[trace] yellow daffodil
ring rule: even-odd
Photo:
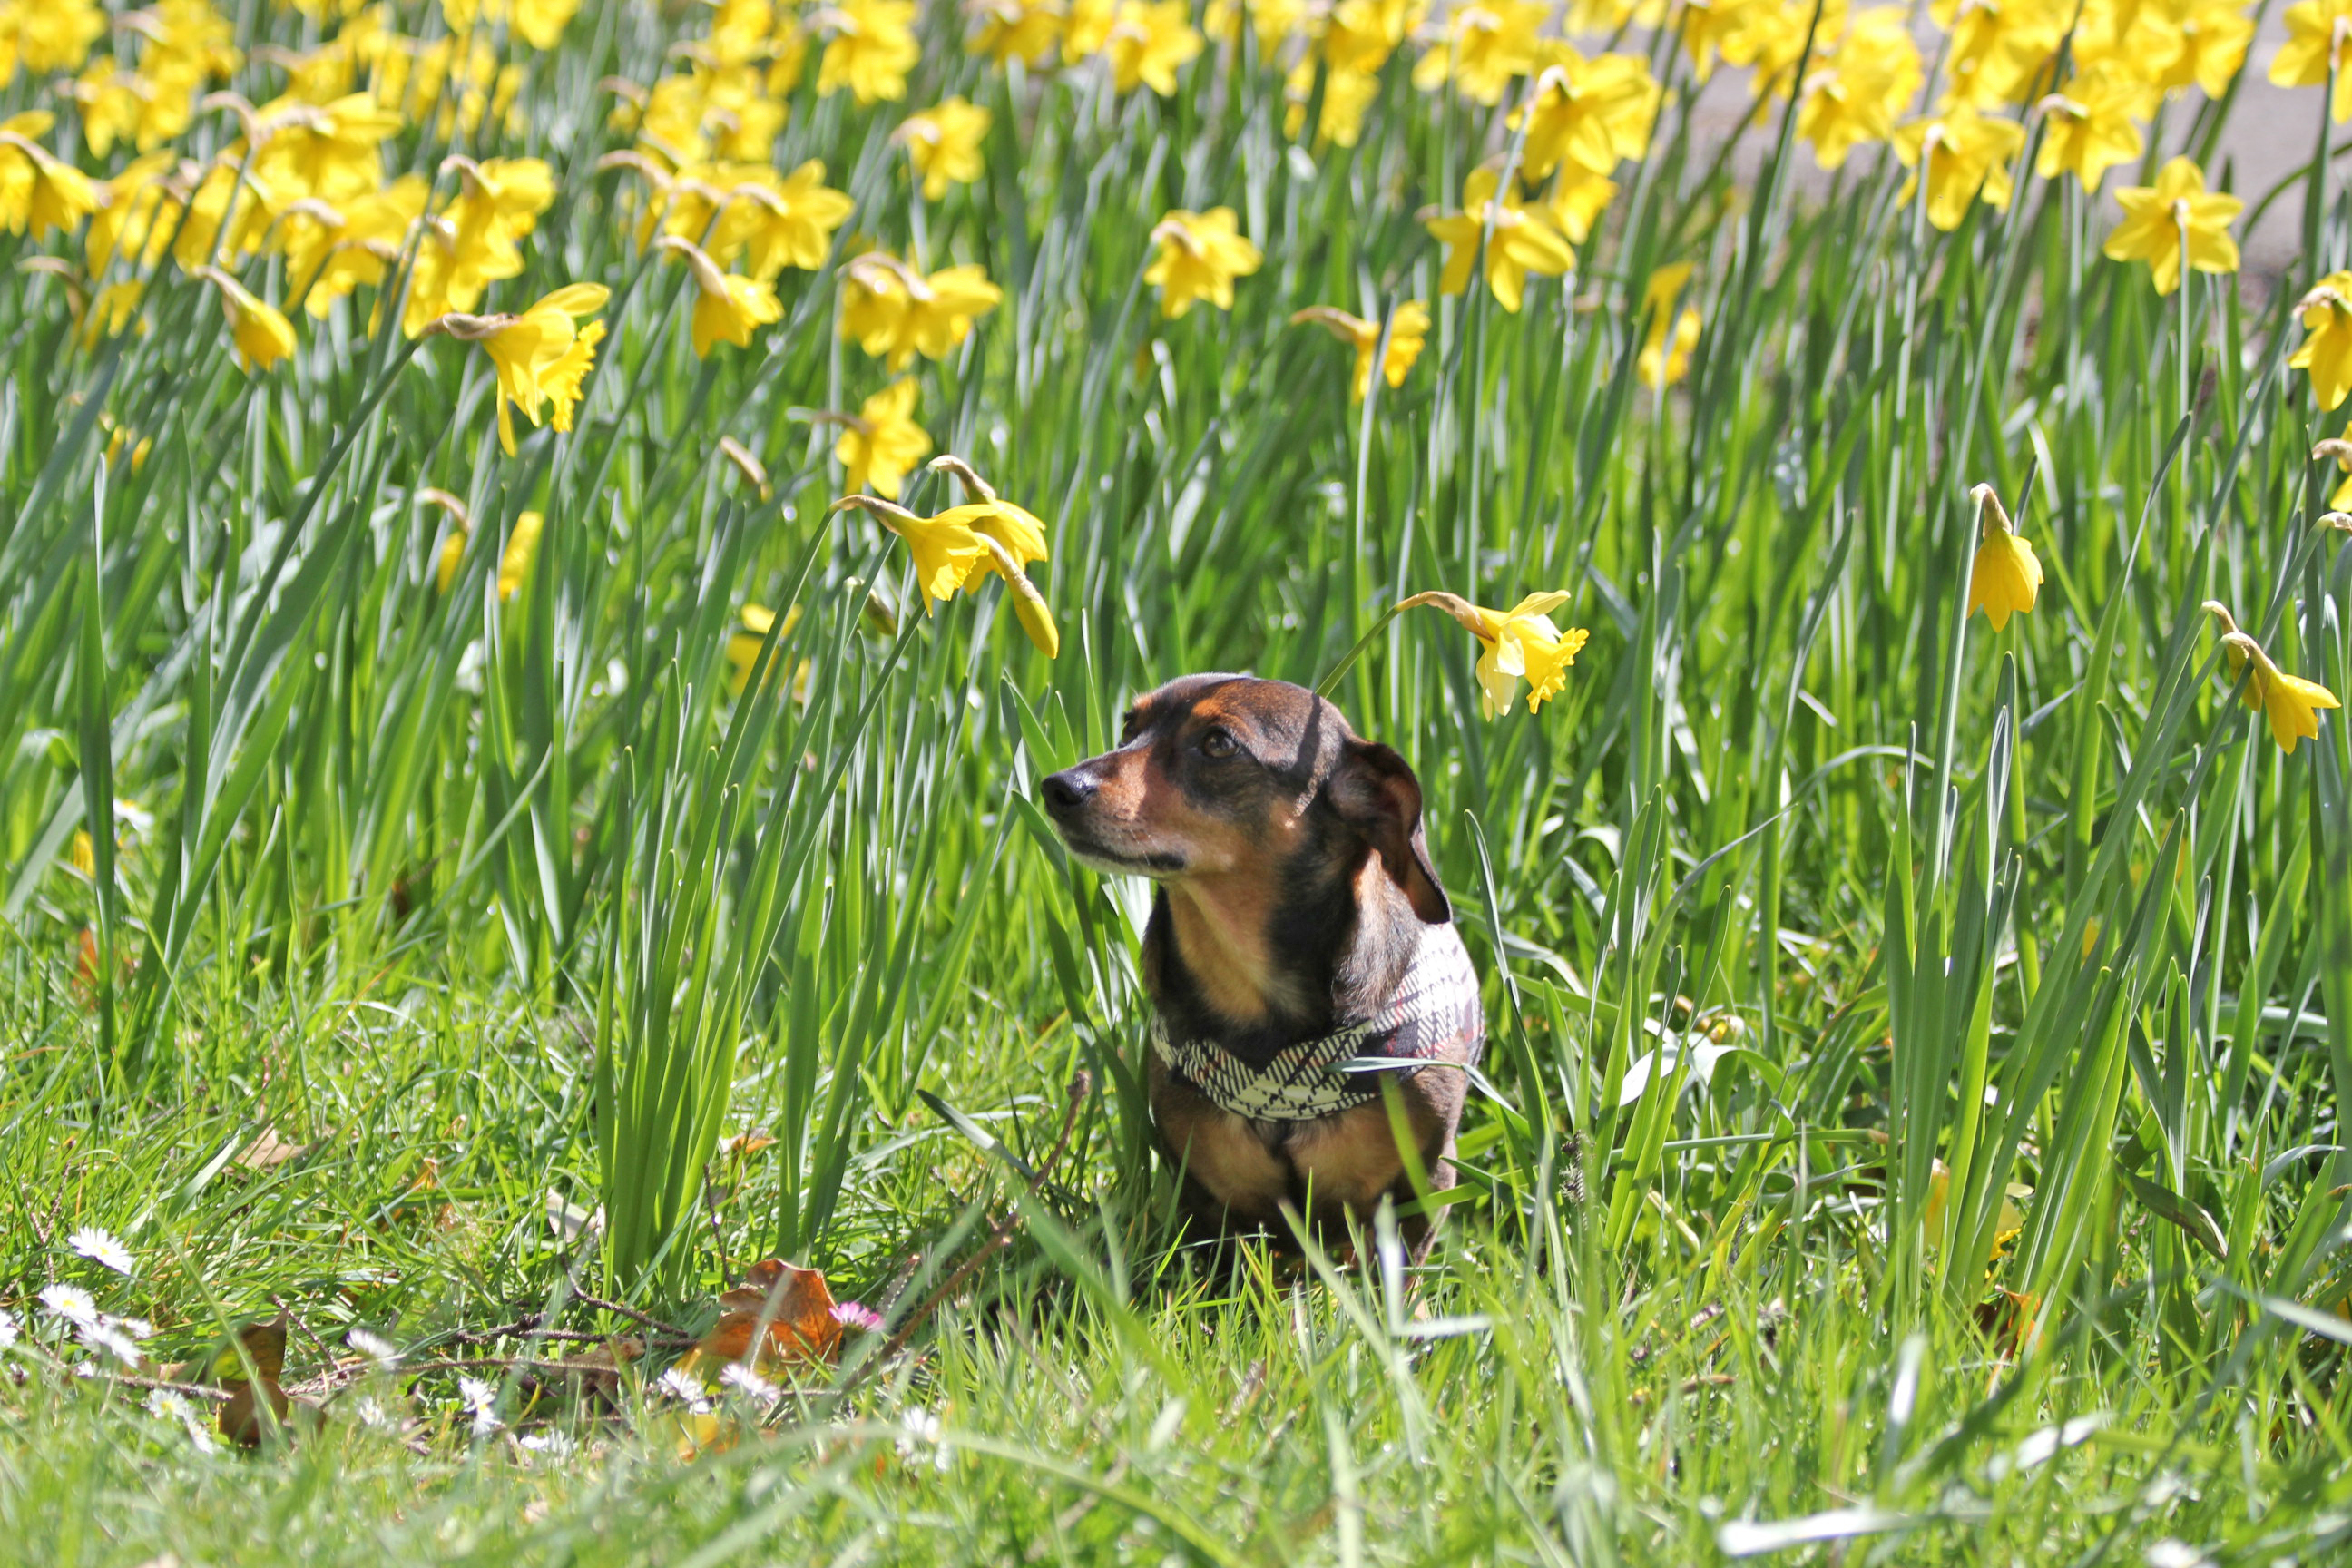
[[[994,541],[1012,559],[1016,567],[1049,558],[1044,522],[1024,509],[1003,500],[966,460],[950,453],[932,458],[927,468],[953,475],[974,500],[940,514],[940,519],[955,521]]]
[[[848,488],[854,491],[867,491],[894,500],[898,496],[904,476],[931,450],[931,438],[912,417],[919,390],[913,378],[904,378],[865,400],[856,416],[828,416],[845,427],[836,444],[835,455],[846,469]]]
[[[1995,633],[2004,629],[2011,615],[2032,610],[2043,575],[2033,548],[2015,533],[2010,518],[1990,485],[1979,484],[1969,492],[1981,515],[1981,541],[1974,559],[1969,581],[1967,614],[1982,609]]]
[[[982,17],[982,27],[968,46],[970,52],[988,56],[1001,65],[1015,58],[1032,68],[1041,66],[1059,43],[1063,26],[1058,6],[1050,0],[981,0],[971,8]]]
[[[812,18],[831,35],[820,60],[817,91],[822,98],[847,87],[861,107],[881,100],[898,100],[906,95],[908,71],[919,60],[920,51],[912,28],[918,8],[913,0],[837,0]]]
[[[553,398],[558,429],[566,428],[603,330],[593,322],[584,331],[574,320],[602,310],[610,293],[602,284],[572,284],[547,295],[519,315],[473,316],[449,312],[433,321],[426,330],[480,343],[497,370],[499,387],[498,423],[501,447],[511,457],[517,452],[509,410],[520,407],[536,426],[542,423],[542,407]]]
[[[970,184],[980,179],[985,168],[981,150],[992,121],[992,111],[958,95],[909,117],[894,132],[894,138],[906,147],[914,174],[921,179],[924,199],[935,202],[943,198],[951,184]]]
[[[1361,403],[1368,395],[1382,324],[1330,307],[1319,306],[1297,311],[1289,319],[1293,324],[1316,323],[1357,351],[1352,389],[1352,401]],[[1413,300],[1397,307],[1382,368],[1383,377],[1391,388],[1400,386],[1423,348],[1432,320],[1425,303]]]
[[[1553,193],[1546,206],[1553,221],[1572,246],[1585,243],[1597,221],[1619,192],[1618,183],[1571,163],[1563,163],[1555,180]]]
[[[544,514],[535,510],[524,510],[519,514],[500,558],[497,576],[497,591],[500,602],[510,600],[530,579],[544,527]]]
[[[1892,142],[1904,166],[1924,172],[1928,221],[1941,231],[1957,228],[1971,205],[1979,198],[1996,208],[2006,208],[2012,189],[2008,161],[2022,144],[2025,132],[2012,121],[1983,116],[1974,108],[1961,103],[1935,120],[1916,121],[1896,131]],[[1921,185],[1921,174],[1915,172],[1899,198],[1908,202]]]
[[[1587,60],[1562,45],[1560,60],[1543,70],[1533,107],[1514,111],[1509,122],[1513,130],[1527,125],[1521,168],[1529,181],[1541,179],[1565,162],[1597,176],[1607,176],[1622,161],[1639,160],[1646,153],[1663,92],[1644,59],[1636,55],[1604,54]]]
[[[1317,124],[1316,142],[1318,150],[1333,144],[1352,148],[1360,142],[1364,115],[1377,99],[1381,81],[1376,74],[1333,64],[1323,74],[1323,100]],[[1303,58],[1285,79],[1285,135],[1295,139],[1304,127],[1306,112],[1313,96],[1318,73],[1312,55]]]
[[[541,51],[555,49],[564,27],[577,10],[578,0],[440,0],[444,17],[453,33],[466,34],[478,23],[507,26],[516,37]]]
[[[754,330],[781,319],[782,306],[770,285],[754,278],[723,272],[699,247],[675,236],[664,236],[656,247],[684,258],[697,285],[697,299],[691,320],[691,340],[697,358],[706,358],[713,343],[723,341],[740,348],[749,348]]]
[[[2296,0],[2284,14],[2289,38],[2280,48],[2270,65],[2269,80],[2275,85],[2288,87],[2334,85],[2328,113],[2337,124],[2352,119],[2352,0]]]
[[[1256,38],[1260,59],[1270,59],[1290,37],[1299,33],[1308,22],[1309,9],[1307,0],[1211,0],[1204,17],[1204,27],[1211,37],[1231,43],[1239,43],[1244,15]]]
[[[2274,741],[2286,754],[2292,755],[2300,741],[2317,737],[2319,710],[2341,706],[2334,694],[2322,684],[2283,672],[2252,637],[2233,628],[2223,632],[2222,644],[2231,656],[2233,681],[2241,700],[2251,710],[2263,713]],[[2230,626],[2225,613],[2221,618]]]
[[[1549,8],[1531,0],[1482,0],[1476,5],[1457,5],[1448,11],[1443,40],[1432,43],[1416,64],[1412,81],[1420,89],[1431,92],[1451,80],[1465,97],[1486,107],[1498,104],[1512,80],[1534,69],[1539,43],[1538,32],[1547,23]]]
[[[282,240],[287,254],[289,292],[299,296],[312,317],[323,320],[331,313],[335,300],[351,295],[360,285],[380,286],[411,227],[424,212],[428,186],[423,176],[409,174],[379,190],[334,205],[308,200],[291,205],[282,220]]]
[[[1726,45],[1747,26],[1746,11],[1760,0],[1686,0],[1680,16],[1680,35],[1684,48],[1693,62],[1696,80],[1703,85],[1708,81]]]
[[[2174,157],[2163,166],[2153,187],[2124,186],[2116,195],[2126,216],[2104,243],[2103,253],[2113,260],[2147,262],[2158,294],[2168,295],[2179,286],[2184,247],[2190,266],[2202,272],[2226,274],[2239,269],[2240,251],[2227,230],[2244,205],[2236,196],[2207,191],[2203,173],[2187,157]]]
[[[1717,7],[1724,12],[1719,48],[1725,62],[1753,71],[1759,92],[1768,89],[1777,97],[1787,98],[1790,85],[1786,79],[1803,55],[1810,33],[1816,59],[1828,55],[1846,23],[1847,0],[1823,0],[1816,24],[1815,6],[1809,1],[1804,4],[1747,4]]]
[[[219,289],[239,361],[248,375],[267,371],[294,352],[297,339],[291,323],[277,309],[250,292],[237,279],[217,268],[208,268],[201,274]]]
[[[255,110],[252,170],[276,189],[334,204],[375,191],[381,182],[381,143],[402,130],[403,115],[380,106],[370,93],[359,91],[321,106],[283,97]]]
[[[1798,133],[1813,145],[1816,162],[1825,170],[1840,169],[1854,147],[1887,141],[1894,135],[1896,121],[1916,94],[1924,78],[1921,58],[1904,9],[1881,5],[1854,16],[1844,37],[1820,64],[1811,68],[1800,89]]]
[[[1196,300],[1205,300],[1222,310],[1232,309],[1234,279],[1256,273],[1264,259],[1258,247],[1238,233],[1236,216],[1230,207],[1219,206],[1201,215],[1181,209],[1169,212],[1150,234],[1160,248],[1143,276],[1144,282],[1160,289],[1162,315],[1169,320],[1183,317]]]
[[[1645,289],[1643,309],[1648,319],[1643,347],[1637,359],[1637,377],[1642,384],[1656,391],[1679,382],[1686,375],[1691,353],[1695,350],[1704,322],[1697,309],[1685,307],[1676,315],[1675,306],[1694,268],[1690,262],[1680,262],[1657,268]]]
[[[2352,424],[2347,424],[2345,432],[2336,438],[2320,442],[2313,450],[2313,461],[2333,459],[2346,477],[2329,498],[2328,504],[2336,513],[2352,510]]]
[[[2151,85],[2164,89],[2182,89],[2195,85],[2210,99],[2221,99],[2242,67],[2256,28],[2252,19],[2242,13],[2243,0],[2188,0],[2172,19],[2170,43],[2175,51],[2170,63]]]
[[[1491,169],[1474,170],[1465,182],[1464,209],[1428,216],[1427,231],[1446,247],[1440,289],[1450,295],[1466,290],[1473,267],[1485,238],[1485,273],[1490,289],[1506,310],[1515,314],[1521,309],[1527,275],[1560,276],[1575,264],[1574,249],[1546,208],[1520,205],[1515,191],[1497,195],[1498,174]],[[1494,231],[1490,239],[1485,237],[1490,216]]]
[[[1930,15],[1949,35],[1944,48],[1948,86],[1940,108],[1947,110],[1961,108],[1984,110],[2021,98],[2047,66],[2069,26],[2074,12],[2033,0],[1935,0]]]
[[[855,258],[845,270],[841,336],[857,342],[868,354],[887,359],[893,372],[901,369],[918,353],[941,360],[969,335],[974,320],[994,309],[1003,297],[978,265],[954,266],[928,275],[887,253],[870,252]]]
[[[1449,593],[1433,590],[1412,595],[1396,606],[1397,611],[1425,605],[1442,609],[1480,641],[1482,651],[1476,668],[1485,716],[1491,719],[1509,712],[1522,678],[1528,683],[1528,710],[1533,713],[1564,688],[1567,669],[1590,637],[1582,627],[1560,631],[1549,619],[1549,612],[1567,603],[1570,596],[1565,591],[1532,593],[1507,612],[1478,606]]]
[[[867,511],[907,543],[914,560],[919,590],[926,600],[927,614],[963,587],[983,563],[992,560],[988,540],[961,521],[923,518],[872,495],[851,494],[834,502],[833,511],[854,508]]]
[[[26,70],[37,75],[79,69],[95,42],[105,35],[110,24],[108,14],[91,0],[43,0],[38,4],[19,4],[5,19],[9,24],[11,53],[3,58],[20,61]],[[0,84],[15,73],[11,70],[0,73]]]
[[[1178,89],[1174,72],[1202,53],[1204,38],[1191,24],[1190,0],[1121,0],[1103,48],[1111,65],[1115,89],[1129,93],[1142,85],[1161,97],[1172,97]]]
[[[2297,307],[2306,336],[2289,361],[2290,367],[2306,370],[2322,410],[2333,411],[2352,393],[2352,270],[2342,270],[2326,276],[2300,300]]]
[[[2085,193],[2095,193],[2107,168],[2137,161],[2142,155],[2145,142],[2134,119],[2147,93],[2144,86],[2115,68],[2102,68],[2083,73],[2041,104],[2045,119],[2043,138],[2036,162],[2036,175],[2048,180],[2070,172],[2079,179]]]
[[[764,642],[776,623],[775,613],[761,605],[747,602],[740,610],[740,628],[730,634],[724,651],[730,667],[730,689],[740,697],[748,686]],[[804,658],[793,674],[794,699],[804,700],[812,662]],[[802,607],[796,603],[784,613],[779,641],[790,637],[802,618]]]
[[[27,234],[36,240],[51,228],[68,232],[99,207],[99,191],[86,175],[31,139],[47,132],[55,119],[46,110],[31,110],[0,121],[0,226],[12,234]]]

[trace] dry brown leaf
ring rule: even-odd
[[[820,1271],[797,1268],[776,1258],[754,1264],[744,1285],[727,1291],[719,1299],[723,1315],[684,1361],[690,1367],[704,1362],[721,1363],[749,1360],[757,1367],[793,1362],[830,1362],[837,1357],[842,1329],[827,1283]],[[762,1341],[756,1356],[751,1355],[755,1335]]]
[[[745,1157],[758,1152],[774,1145],[777,1141],[763,1128],[754,1127],[723,1140],[719,1147],[723,1152],[739,1157]]]
[[[236,1331],[233,1344],[224,1348],[213,1361],[213,1380],[232,1396],[220,1409],[217,1425],[224,1436],[243,1447],[257,1447],[270,1426],[287,1421],[292,1405],[281,1385],[290,1317],[283,1309],[274,1321],[247,1324]],[[269,1406],[276,1423],[259,1415],[264,1402]]]
[[[247,1169],[263,1170],[274,1168],[302,1157],[310,1152],[315,1145],[293,1142],[284,1140],[274,1124],[266,1128],[236,1158],[236,1163]]]

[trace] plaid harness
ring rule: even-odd
[[[1476,974],[1458,935],[1451,925],[1425,930],[1411,963],[1390,999],[1366,1019],[1283,1048],[1263,1066],[1248,1063],[1213,1041],[1172,1041],[1157,1013],[1150,1020],[1150,1045],[1171,1072],[1226,1111],[1253,1120],[1288,1121],[1313,1121],[1379,1099],[1379,1072],[1409,1076],[1434,1057],[1440,1047],[1466,1034],[1475,1042],[1484,1037]]]

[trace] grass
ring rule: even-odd
[[[2015,201],[1932,228],[1883,143],[1818,182],[1783,101],[1752,114],[1753,176],[1694,123],[1738,83],[1698,84],[1675,30],[1622,36],[1675,90],[1574,270],[1507,314],[1483,289],[1447,297],[1418,208],[1456,204],[1470,166],[1523,153],[1503,113],[1387,63],[1356,147],[1286,133],[1279,64],[1214,44],[1165,97],[967,55],[964,16],[929,7],[905,105],[792,88],[774,163],[816,158],[856,205],[824,268],[782,274],[777,323],[697,359],[688,270],[645,247],[601,78],[655,82],[700,14],[590,6],[547,54],[481,35],[521,76],[510,122],[412,106],[381,158],[454,195],[448,152],[545,158],[555,195],[485,310],[601,281],[608,335],[572,428],[499,448],[489,360],[467,342],[373,331],[367,285],[258,374],[234,361],[213,286],[164,258],[148,278],[142,331],[85,341],[70,301],[108,281],[64,236],[13,237],[0,340],[0,1301],[24,1336],[0,1356],[0,1542],[38,1563],[1266,1561],[2324,1563],[2352,1537],[2341,1095],[2352,1081],[2352,753],[2337,715],[2288,756],[2240,705],[2200,603],[2221,600],[2286,671],[2352,688],[2342,537],[2314,526],[2334,485],[2294,305],[2352,247],[2334,142],[2267,198],[2301,216],[2305,252],[2281,279],[2194,276],[2181,296],[2097,252],[2115,205],[2021,171]],[[1031,799],[1039,776],[1103,746],[1128,696],[1181,671],[1226,667],[1315,684],[1363,642],[1333,694],[1424,781],[1430,843],[1486,984],[1490,1083],[1464,1122],[1464,1195],[1430,1264],[1408,1273],[1383,1227],[1353,1265],[1245,1252],[1229,1279],[1174,1250],[1139,1085],[1141,891],[1068,864]],[[852,245],[982,266],[1004,297],[944,359],[914,361],[923,427],[1048,523],[1059,658],[1033,649],[993,586],[919,615],[904,548],[839,496],[834,425],[893,378],[835,330]],[[581,1385],[518,1359],[590,1352],[535,1332],[646,1333],[607,1300],[698,1331],[751,1259],[790,1256],[913,1332],[704,1415],[659,1383],[667,1351]],[[148,1373],[285,1310],[289,1385],[326,1410],[247,1455],[211,1441],[208,1407],[120,1384],[37,1295],[62,1281],[152,1325]],[[1556,585],[1592,639],[1543,711],[1481,716],[1473,644],[1443,618],[1381,612],[1432,587],[1499,605]],[[1168,321],[1141,279],[1163,214],[1223,205],[1265,256],[1233,300]],[[1350,406],[1346,350],[1287,318],[1319,303],[1378,319],[1429,300],[1430,342],[1402,386]],[[892,130],[952,91],[994,110],[979,181],[920,200]],[[2047,570],[2039,603],[1997,633],[1964,612],[1986,482]],[[1678,385],[1641,384],[1649,278],[1684,260],[1705,326]],[[231,17],[255,102],[333,25],[252,5]],[[2164,107],[2135,184],[2177,147],[2210,151],[2231,107],[2191,92]],[[223,242],[221,265],[290,308],[288,257]],[[740,695],[728,657],[747,603],[782,615]],[[172,146],[236,163],[236,117],[211,108]],[[128,1244],[127,1279],[71,1249],[83,1226]],[[71,107],[42,143],[105,174]],[[927,514],[963,498],[919,469],[904,500]],[[0,87],[0,110],[57,101],[32,72]],[[764,493],[719,452],[723,437],[758,455]],[[398,1347],[394,1372],[351,1348],[354,1329]]]

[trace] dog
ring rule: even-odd
[[[1236,674],[1181,677],[1140,698],[1125,715],[1118,748],[1044,779],[1043,806],[1072,856],[1099,871],[1149,877],[1156,885],[1140,966],[1153,1010],[1148,1089],[1159,1140],[1181,1174],[1184,1215],[1216,1237],[1264,1233],[1283,1243],[1299,1221],[1320,1237],[1369,1219],[1384,1195],[1405,1205],[1415,1192],[1382,1090],[1384,1079],[1399,1098],[1412,1152],[1433,1192],[1453,1187],[1455,1131],[1485,1030],[1475,976],[1426,847],[1420,782],[1397,751],[1357,736],[1335,705],[1300,686]],[[1402,1220],[1400,1231],[1416,1262],[1436,1235],[1433,1205]],[[1395,1065],[1339,1070],[1357,1058],[1387,1058]]]

